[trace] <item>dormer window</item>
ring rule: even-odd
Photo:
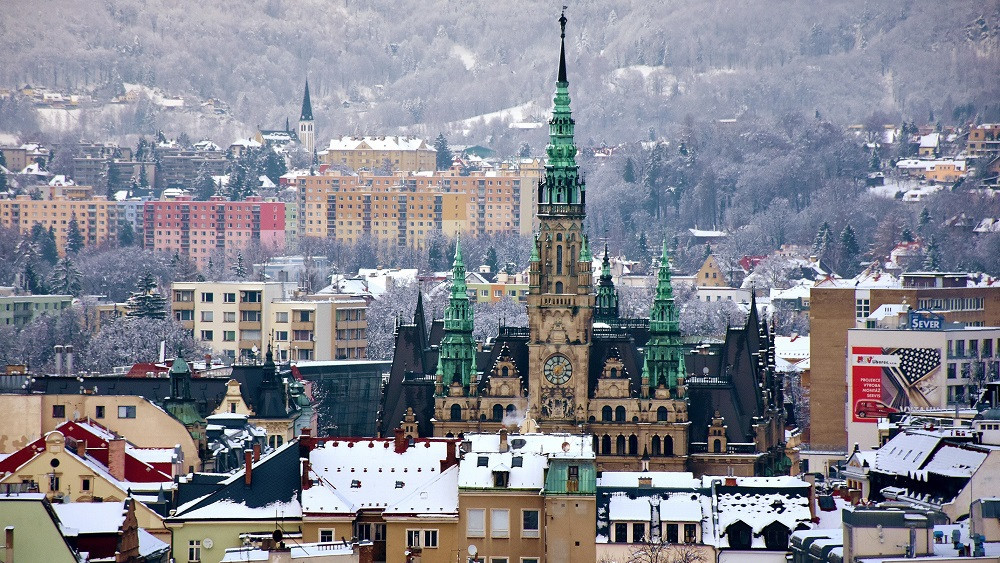
[[[486,467],[488,464],[488,457],[484,456],[478,456],[477,461],[477,467]]]
[[[360,488],[361,486],[361,481],[359,480],[352,480],[351,483],[351,488]]]
[[[493,479],[494,487],[501,488],[506,488],[509,483],[509,472],[505,471],[493,471]]]
[[[522,467],[523,465],[523,457],[513,457],[512,460],[512,467]]]

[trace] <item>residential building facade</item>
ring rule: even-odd
[[[330,140],[328,147],[318,152],[319,161],[324,164],[344,166],[353,170],[384,168],[407,171],[433,171],[436,167],[436,150],[423,139],[401,136],[356,137],[346,136]],[[311,104],[309,118],[311,122]]]
[[[118,231],[118,208],[115,202],[99,195],[87,200],[75,200],[60,198],[49,200],[33,200],[30,196],[22,195],[11,199],[0,199],[0,225],[19,230],[22,234],[30,232],[34,224],[38,224],[47,229],[52,227],[59,252],[64,254],[70,222],[75,218],[85,246],[116,243]]]

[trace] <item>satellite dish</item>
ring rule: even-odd
[[[709,373],[709,368],[707,367],[703,367],[703,374],[707,376]]]
[[[477,555],[478,551],[477,547],[473,544],[470,544],[467,549],[468,553],[469,553],[470,557],[474,557]]]

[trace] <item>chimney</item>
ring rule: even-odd
[[[725,486],[730,487],[732,487],[737,486],[737,482],[736,477],[732,476],[727,476],[725,480]]]
[[[259,443],[254,443],[253,446],[253,460],[255,463],[259,461],[260,457],[261,449],[261,447]]]
[[[73,345],[67,345],[64,347],[66,358],[66,374],[71,376],[74,372],[73,369]]]
[[[86,440],[76,440],[76,452],[79,457],[84,458],[86,457],[87,448],[87,444]]]
[[[441,472],[457,464],[457,457],[456,453],[457,445],[457,440],[448,440],[447,444],[446,457],[445,459],[441,461]]]
[[[245,486],[251,486],[252,482],[252,477],[253,451],[249,449],[244,449],[245,475]]]
[[[212,354],[205,354],[204,357],[205,362],[206,366],[206,369],[211,369]]]
[[[306,458],[300,458],[301,474],[301,486],[302,490],[307,490],[311,488],[311,479],[309,475],[311,468],[309,460]]]
[[[116,438],[108,441],[108,471],[114,478],[120,481],[125,481],[125,440],[122,438]]]
[[[506,428],[501,428],[499,434],[499,452],[504,453],[509,452],[508,435]]]
[[[402,428],[396,428],[395,431],[394,444],[394,448],[396,453],[404,453],[407,449],[407,439],[404,432]]]
[[[63,354],[64,347],[61,345],[54,345],[55,365],[55,372],[58,376],[62,374]]]
[[[5,529],[5,552],[4,563],[14,563],[14,526],[7,526]]]

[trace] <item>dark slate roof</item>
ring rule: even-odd
[[[47,394],[79,394],[81,385],[88,391],[96,394],[113,396],[130,395],[141,396],[160,405],[171,393],[170,379],[166,377],[140,377],[108,376],[86,377],[82,385],[75,376],[36,376],[32,388],[32,392]],[[225,395],[227,378],[192,377],[190,386],[191,398],[195,400],[200,414],[207,417],[220,404]]]
[[[223,482],[232,476],[227,474],[205,473],[193,473],[187,476],[187,482],[179,484],[176,490],[176,505],[180,506],[211,493],[221,488]]]
[[[201,518],[194,512],[220,501],[229,501],[250,509],[264,509],[277,503],[299,502],[301,494],[300,461],[300,444],[294,439],[266,457],[262,457],[252,468],[252,478],[249,487],[245,482],[245,468],[234,474],[221,484],[221,487],[203,498],[180,507],[172,519],[183,521],[189,519],[216,519],[212,517]],[[217,518],[226,520],[261,519],[272,521],[286,517],[273,511],[260,510],[260,517],[255,516],[248,518],[221,513]]]

